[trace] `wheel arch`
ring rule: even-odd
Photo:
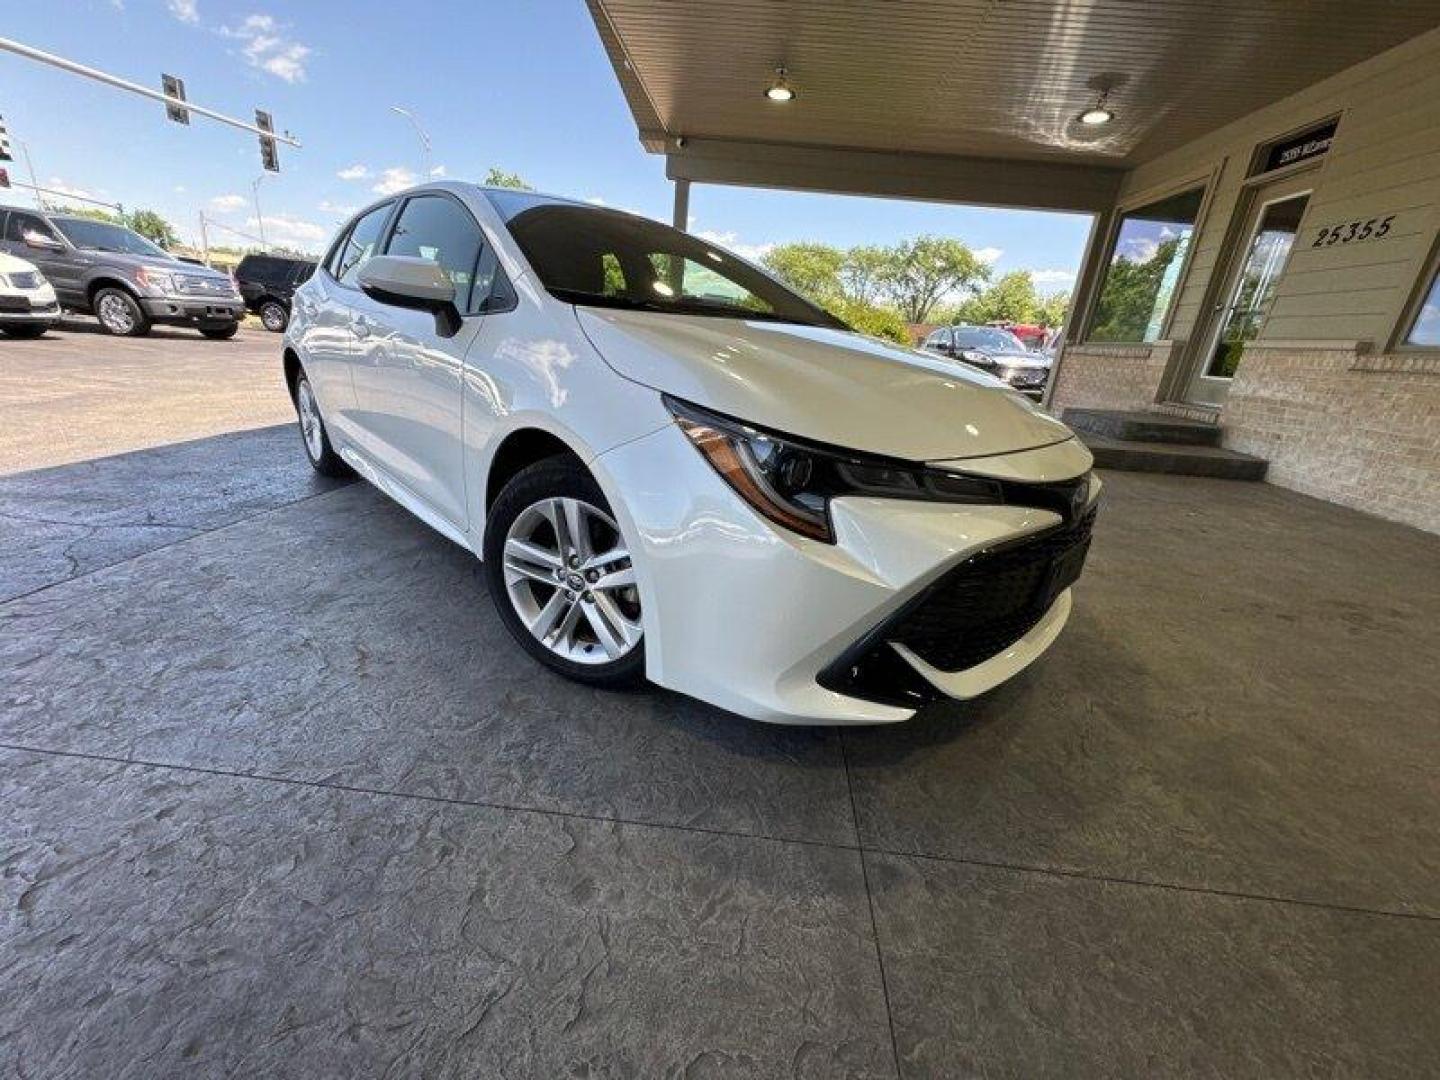
[[[106,288],[117,288],[126,293],[139,304],[141,298],[133,286],[121,277],[106,273],[98,275],[87,282],[85,292],[87,303],[93,313],[95,298],[99,291]]]
[[[297,388],[300,374],[303,370],[303,366],[297,351],[291,346],[284,349],[282,358],[284,377],[292,404],[296,402]]]
[[[551,430],[536,426],[523,426],[510,431],[501,440],[490,457],[485,478],[483,509],[488,513],[503,487],[520,471],[542,460],[559,456],[571,457],[593,474],[583,456],[569,443]]]

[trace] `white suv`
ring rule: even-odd
[[[649,219],[538,194],[439,182],[373,204],[345,227],[316,274],[296,292],[283,360],[311,464],[326,474],[354,470],[454,542],[481,556],[499,614],[520,645],[553,670],[607,687],[648,679],[756,719],[804,724],[902,721],[934,696],[974,697],[1015,674],[1049,646],[1067,620],[1100,489],[1088,453],[1065,427],[990,376],[860,335],[734,254]]]

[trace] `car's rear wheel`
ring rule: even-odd
[[[54,323],[44,322],[39,323],[19,323],[7,325],[0,324],[0,333],[12,338],[23,339],[34,339],[42,337],[52,327]]]
[[[203,325],[199,327],[201,334],[210,340],[223,340],[232,338],[237,334],[239,327],[238,322]]]
[[[120,336],[142,336],[148,333],[151,323],[138,303],[131,295],[122,289],[112,287],[99,290],[93,300],[94,311],[103,331],[109,334]]]
[[[484,546],[484,567],[490,591],[504,624],[526,651],[551,669],[578,681],[611,688],[638,684],[644,676],[644,648],[640,599],[628,546],[596,481],[576,460],[556,456],[518,472],[497,497],[488,517]]]
[[[334,450],[325,427],[313,389],[306,375],[301,373],[296,384],[295,401],[303,443],[307,457],[314,469],[321,474],[330,477],[342,477],[351,475],[351,469]]]
[[[277,333],[284,331],[288,323],[288,312],[283,304],[273,300],[269,300],[261,304],[258,314],[262,324],[266,330]]]

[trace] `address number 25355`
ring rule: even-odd
[[[1381,218],[1373,218],[1363,221],[1358,220],[1320,228],[1311,247],[1323,247],[1382,238],[1389,233],[1396,215],[1392,214]]]

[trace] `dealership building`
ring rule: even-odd
[[[748,0],[724,7],[657,0],[590,0],[590,9],[646,148],[664,156],[675,190],[677,224],[686,222],[691,183],[718,183],[1084,213],[1093,223],[1075,287],[1071,316],[1047,392],[1047,406],[1084,427],[1102,465],[1256,478],[1433,531],[1440,529],[1440,9],[1433,2],[1193,3],[958,3],[920,11],[906,4],[780,5]]]

